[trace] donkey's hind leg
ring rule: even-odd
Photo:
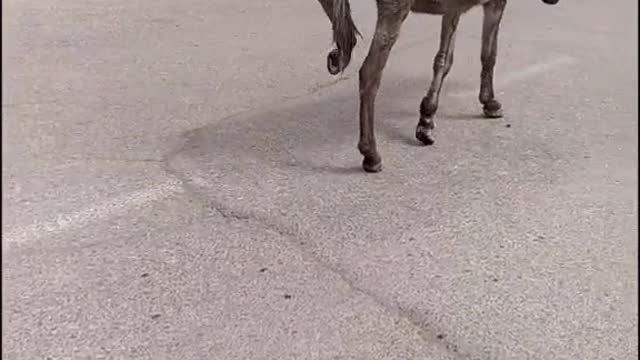
[[[364,156],[363,167],[366,172],[379,172],[381,168],[381,158],[377,149],[374,131],[374,103],[381,80],[383,71],[392,48],[398,37],[401,26],[408,14],[411,2],[407,0],[399,1],[386,1],[378,0],[378,17],[374,34],[369,51],[359,72],[360,110],[360,136],[358,147],[360,153]]]
[[[483,5],[484,14],[482,34],[481,61],[482,65],[481,78],[481,86],[479,96],[479,100],[483,105],[483,110],[485,117],[492,118],[498,118],[502,117],[502,106],[495,98],[493,85],[494,71],[494,67],[496,62],[499,27],[506,3],[506,0],[494,0]]]
[[[427,94],[423,99],[420,106],[420,118],[416,130],[416,138],[426,145],[430,145],[434,143],[432,132],[435,126],[434,118],[438,107],[440,92],[445,78],[449,72],[453,63],[455,38],[456,31],[460,16],[460,13],[448,13],[443,15],[441,29],[439,50],[434,59],[433,66],[433,77]]]

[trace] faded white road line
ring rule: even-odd
[[[131,209],[140,207],[151,202],[161,200],[170,196],[184,191],[182,185],[179,181],[171,179],[144,189],[139,190],[112,198],[107,201],[86,208],[70,214],[62,215],[48,221],[41,222],[37,222],[25,227],[3,232],[2,241],[3,245],[10,244],[23,243],[40,239],[45,236],[70,230],[81,228],[93,222],[130,211]]]
[[[494,87],[496,91],[512,84],[526,80],[541,74],[559,67],[575,63],[578,60],[569,56],[559,56],[546,61],[532,64],[521,69],[504,75],[499,75],[495,77]],[[448,96],[460,98],[467,97],[478,96],[479,89],[474,90],[465,90],[457,92],[449,93]]]

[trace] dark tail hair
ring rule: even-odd
[[[357,42],[356,36],[361,36],[361,35],[353,21],[350,7],[349,0],[333,0],[333,17],[334,21],[333,26],[333,39],[342,56],[341,55],[342,70],[347,67],[351,58],[352,51]]]

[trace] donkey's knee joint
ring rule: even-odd
[[[400,33],[385,30],[381,30],[376,32],[374,39],[375,45],[383,51],[388,51],[392,48],[396,41]]]
[[[436,73],[439,69],[441,69],[448,65],[447,64],[448,62],[447,55],[444,53],[438,52],[434,58],[433,63],[433,68]]]
[[[485,71],[487,71],[494,68],[496,63],[496,59],[495,56],[491,55],[482,55],[481,58],[481,64]]]

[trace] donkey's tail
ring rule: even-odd
[[[357,36],[361,36],[351,16],[351,12],[349,0],[333,0],[333,39],[336,45],[339,55],[339,60],[334,57],[333,61],[338,60],[340,65],[333,63],[340,68],[334,70],[342,71],[347,67],[351,59],[352,51],[357,42]],[[330,68],[330,72],[334,72]],[[331,58],[332,54],[329,55]]]

